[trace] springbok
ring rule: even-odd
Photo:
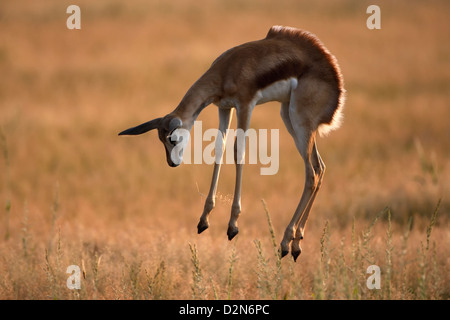
[[[295,261],[301,252],[300,242],[303,238],[306,224],[311,208],[322,183],[325,170],[325,166],[317,150],[316,134],[324,135],[340,126],[345,94],[343,79],[337,61],[316,36],[306,31],[288,27],[273,26],[264,39],[250,42],[231,48],[216,59],[211,66],[189,89],[175,110],[163,117],[152,120],[119,133],[119,135],[138,135],[154,129],[158,129],[159,138],[164,145],[169,166],[174,167],[181,163],[185,144],[181,145],[181,129],[189,132],[201,111],[212,103],[218,106],[219,120],[219,133],[216,140],[216,160],[223,152],[223,145],[232,118],[232,108],[236,109],[237,119],[237,128],[247,132],[254,106],[270,101],[281,101],[281,116],[288,131],[293,138],[305,165],[305,182],[302,196],[293,216],[285,231],[281,244],[281,256],[288,254],[290,245],[292,255]],[[237,220],[241,211],[241,186],[243,166],[242,154],[238,157],[235,152],[236,176],[235,190],[227,233],[229,241],[238,233]],[[197,229],[199,234],[209,227],[209,215],[215,204],[215,197],[221,162],[215,162],[211,185]],[[245,151],[245,137],[242,146]],[[237,138],[234,143],[236,152]]]

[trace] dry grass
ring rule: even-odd
[[[450,180],[449,89],[448,2],[380,1],[383,29],[372,32],[365,27],[367,3],[359,1],[322,1],[318,4],[305,1],[130,1],[76,1],[82,12],[82,30],[70,31],[65,28],[67,1],[3,1],[0,5],[0,200],[0,299],[448,299]],[[280,170],[275,176],[259,176],[259,165],[247,165],[244,170],[243,207],[238,238],[229,243],[226,234],[235,169],[229,164],[222,169],[217,206],[211,217],[211,228],[199,237],[195,231],[213,168],[205,165],[187,165],[174,169],[167,167],[162,148],[154,133],[130,139],[117,138],[117,133],[131,125],[171,112],[188,88],[219,53],[236,44],[264,37],[271,24],[293,25],[315,32],[338,58],[344,74],[348,96],[343,127],[318,143],[328,170],[311,214],[301,255],[296,264],[290,258],[278,260],[277,246],[299,200],[303,179],[303,164],[283,124],[276,103],[255,110],[252,123],[255,128],[280,128]],[[83,273],[81,290],[66,289],[68,265],[79,265]],[[381,267],[381,290],[368,290],[366,268],[373,263]],[[200,115],[204,129],[217,126],[217,111],[211,106]],[[264,197],[267,208],[260,203]]]

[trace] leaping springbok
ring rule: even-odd
[[[281,256],[288,254],[290,245],[292,255],[295,261],[301,252],[300,242],[303,238],[308,216],[323,179],[325,166],[317,150],[316,139],[317,133],[324,135],[340,126],[345,93],[342,76],[336,59],[315,35],[305,31],[289,27],[273,26],[264,39],[243,44],[228,50],[218,57],[207,71],[193,84],[174,111],[164,116],[123,131],[118,135],[138,135],[154,129],[158,129],[159,138],[164,145],[169,166],[174,167],[181,163],[185,144],[181,145],[179,130],[191,130],[195,120],[203,109],[212,103],[219,107],[219,134],[216,140],[216,156],[222,157],[224,140],[231,121],[232,109],[236,109],[237,119],[237,129],[246,132],[249,128],[251,116],[255,106],[270,101],[281,101],[281,116],[288,131],[294,139],[297,148],[305,163],[305,184],[301,198],[293,216],[285,231],[281,244]],[[237,220],[241,211],[241,185],[243,166],[242,158],[238,159],[235,151],[236,175],[236,184],[227,233],[229,241],[238,233]],[[215,162],[211,185],[198,226],[198,234],[209,227],[208,217],[215,204],[215,197],[221,162]],[[241,150],[245,150],[245,140]]]

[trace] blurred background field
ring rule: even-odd
[[[366,25],[368,1],[301,1],[297,0],[263,1],[191,1],[88,1],[32,0],[0,2],[0,299],[449,299],[450,131],[449,127],[450,49],[448,42],[450,2],[446,1],[376,1],[381,9],[381,30],[369,30]],[[278,262],[270,231],[274,232],[277,246],[300,198],[304,180],[304,165],[279,115],[279,104],[271,103],[256,108],[251,122],[254,128],[280,129],[280,170],[275,176],[260,176],[260,165],[245,165],[239,234],[231,243],[226,236],[234,182],[234,165],[222,167],[218,197],[209,230],[197,236],[196,227],[211,180],[212,165],[183,165],[175,169],[167,167],[164,152],[155,132],[133,138],[117,137],[118,131],[173,111],[190,86],[221,52],[241,43],[263,38],[272,25],[286,25],[309,30],[318,36],[339,61],[345,80],[347,97],[342,128],[317,142],[327,168],[324,183],[311,212],[300,258],[295,264],[289,256]],[[66,288],[68,265],[78,265],[84,271],[80,291]],[[66,29],[67,7],[76,3],[81,9],[81,30]],[[374,264],[381,267],[381,290],[368,290],[366,268]],[[204,129],[218,127],[216,106],[210,106],[200,116]],[[265,200],[273,224],[269,223],[261,199]]]

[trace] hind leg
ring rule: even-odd
[[[297,208],[290,222],[285,231],[283,239],[281,243],[281,253],[282,257],[288,253],[291,242],[294,238],[298,226],[301,218],[306,209],[310,204],[318,184],[318,177],[315,172],[311,161],[312,145],[313,147],[315,136],[315,131],[305,125],[306,126],[293,126],[295,134],[296,145],[304,161],[305,167],[305,182],[303,192]],[[299,253],[293,257],[296,259]]]
[[[281,114],[288,130],[293,137],[297,148],[305,164],[305,183],[300,201],[289,224],[286,229],[281,244],[281,252],[282,256],[287,254],[292,243],[291,251],[295,261],[301,252],[300,241],[303,237],[304,228],[311,208],[316,196],[322,180],[325,167],[317,151],[316,140],[317,129],[320,122],[321,113],[328,101],[325,89],[317,82],[310,79],[304,79],[299,85],[297,89],[292,91],[289,106],[283,103]]]
[[[308,205],[302,215],[299,223],[295,233],[295,236],[291,245],[291,253],[295,262],[301,252],[300,241],[303,239],[306,223],[311,209],[321,185],[325,171],[325,165],[322,160],[319,154],[317,149],[316,142],[314,142],[313,150],[311,156],[312,163],[315,174],[318,176],[318,180],[317,185],[309,202]]]

